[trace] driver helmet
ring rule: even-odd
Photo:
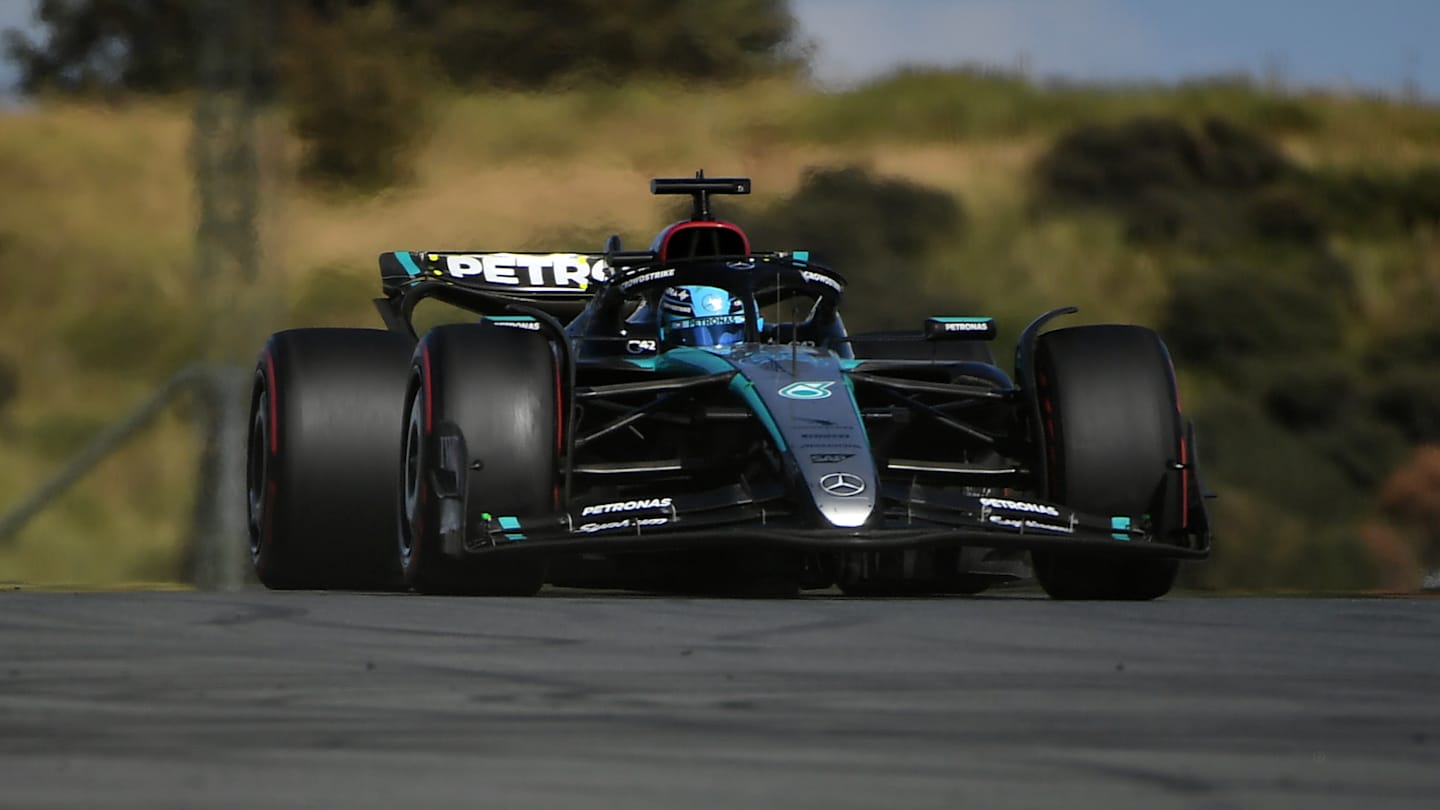
[[[710,347],[730,345],[744,341],[745,331],[745,314],[743,301],[721,288],[697,285],[667,288],[661,296],[659,308],[659,333],[662,343],[672,346]]]

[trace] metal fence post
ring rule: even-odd
[[[190,540],[189,572],[197,588],[229,591],[244,586],[249,566],[245,495],[245,475],[249,380],[248,370],[227,364],[248,362],[275,319],[276,292],[266,288],[263,228],[262,160],[258,142],[261,107],[274,96],[276,77],[272,61],[281,6],[278,0],[196,0],[195,13],[199,71],[192,144],[197,215],[194,261],[198,312],[204,320],[201,355],[211,365],[205,398],[202,446]]]
[[[191,578],[199,589],[228,591],[240,589],[245,585],[249,567],[245,477],[249,376],[245,369],[227,366],[210,368],[201,393],[204,398],[201,453],[189,546],[191,550]]]

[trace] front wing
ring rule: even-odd
[[[883,514],[872,525],[857,529],[815,528],[811,516],[798,514],[783,491],[758,492],[742,484],[703,493],[638,499],[620,502],[577,503],[567,512],[543,516],[483,515],[483,530],[464,542],[466,554],[605,553],[726,546],[776,546],[817,551],[857,551],[938,547],[969,547],[1067,551],[1201,560],[1209,554],[1209,533],[1201,511],[1181,538],[1155,538],[1144,516],[1089,514],[1024,496],[982,496],[962,494],[955,489],[901,483],[882,487]]]

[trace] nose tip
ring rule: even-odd
[[[869,520],[874,508],[874,502],[869,498],[845,499],[826,497],[818,505],[820,514],[833,526],[839,528],[857,528],[862,526]]]

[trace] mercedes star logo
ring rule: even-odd
[[[839,472],[825,475],[820,480],[820,486],[827,493],[839,497],[849,497],[857,495],[865,491],[866,487],[865,481],[859,476],[851,473]]]
[[[830,388],[834,385],[834,381],[797,381],[778,390],[779,395],[786,398],[800,400],[815,400],[829,398],[832,394]]]

